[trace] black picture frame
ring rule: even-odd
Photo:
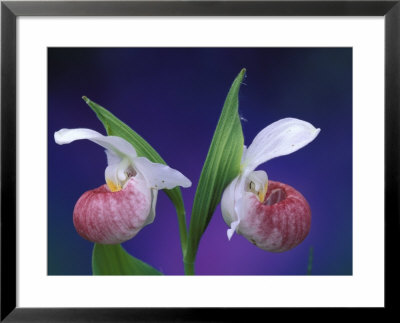
[[[16,19],[20,16],[382,16],[385,20],[385,307],[376,311],[396,309],[396,296],[392,293],[398,286],[398,276],[396,262],[398,255],[400,221],[399,214],[399,185],[400,173],[399,162],[400,72],[400,0],[390,1],[385,0],[375,1],[275,1],[264,0],[260,1],[41,1],[1,1],[1,8],[1,322],[81,322],[94,321],[98,322],[161,321],[233,321],[238,319],[238,313],[252,316],[265,315],[267,309],[187,308],[17,308],[16,303],[17,296],[16,289],[16,165],[17,160],[16,151],[16,54]]]

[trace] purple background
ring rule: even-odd
[[[54,144],[53,133],[61,128],[85,127],[105,133],[104,127],[81,98],[85,95],[109,110],[136,131],[153,146],[170,166],[177,169],[190,178],[193,184],[191,188],[182,190],[189,221],[190,213],[198,179],[227,93],[233,80],[244,66],[248,71],[239,96],[239,112],[247,121],[242,122],[246,146],[250,144],[255,135],[267,125],[284,117],[294,117],[305,120],[322,129],[316,140],[296,153],[269,161],[258,168],[267,171],[270,179],[287,183],[301,192],[309,202],[312,212],[312,226],[308,237],[296,248],[284,253],[270,253],[257,248],[240,235],[236,235],[228,242],[226,235],[227,226],[223,221],[219,205],[201,241],[196,262],[196,273],[206,275],[306,275],[310,247],[314,247],[313,275],[352,275],[352,48],[105,48],[49,48],[48,53],[48,275],[90,275],[93,244],[80,237],[75,231],[72,220],[72,214],[75,203],[83,192],[104,184],[106,157],[103,148],[88,141],[81,141],[62,146]],[[172,204],[164,193],[160,192],[154,222],[141,230],[137,236],[122,245],[132,254],[166,274],[183,275],[183,268],[176,213]]]

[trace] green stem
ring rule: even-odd
[[[170,190],[166,190],[167,195],[173,203],[176,209],[178,221],[179,231],[183,258],[185,274],[194,274],[194,269],[192,264],[187,265],[184,260],[187,252],[188,236],[186,220],[186,214],[185,210],[181,191],[177,188]]]
[[[177,212],[178,221],[180,237],[181,243],[182,253],[184,256],[187,248],[187,233],[186,218],[186,214],[184,209],[179,208],[179,209],[176,210]]]
[[[194,264],[195,263],[190,263],[184,262],[185,275],[195,275]]]
[[[194,268],[198,246],[200,244],[196,243],[193,243],[193,239],[189,238],[187,247],[186,252],[184,255],[185,274],[188,275],[195,275]],[[190,237],[190,233],[189,231],[189,235]]]
[[[167,190],[167,195],[173,203],[176,209],[178,221],[179,230],[181,243],[182,252],[183,256],[185,255],[187,247],[187,234],[186,215],[181,192],[179,189],[176,188],[172,190]]]
[[[187,247],[186,251],[184,255],[184,263],[190,264],[194,264],[196,259],[196,256],[199,244],[193,241],[193,239],[189,229],[189,239],[187,243]]]

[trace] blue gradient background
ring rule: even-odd
[[[352,275],[352,48],[346,48],[94,48],[49,48],[48,53],[48,275],[90,275],[93,244],[80,237],[73,228],[72,215],[75,203],[83,192],[104,184],[106,157],[102,148],[88,141],[81,141],[62,146],[56,145],[52,134],[61,128],[85,127],[105,133],[103,126],[81,98],[83,94],[108,109],[146,139],[160,154],[170,166],[177,169],[190,178],[193,184],[191,188],[182,190],[189,220],[191,207],[200,173],[227,93],[233,80],[244,66],[248,71],[239,96],[239,112],[246,121],[242,123],[246,146],[250,144],[255,135],[267,125],[284,117],[295,117],[305,120],[322,129],[316,140],[294,154],[274,159],[259,167],[267,171],[270,178],[293,186],[305,196],[312,208],[312,224],[310,233],[303,243],[288,252],[275,254],[259,249],[237,234],[228,242],[226,235],[227,227],[222,218],[219,205],[201,241],[196,262],[196,273],[202,275],[306,275],[310,247],[314,247],[313,275]],[[137,236],[122,245],[133,255],[147,262],[168,275],[183,275],[182,258],[176,213],[166,195],[162,191],[159,195],[154,223],[142,229]]]

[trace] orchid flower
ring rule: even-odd
[[[70,143],[76,140],[87,139],[105,148],[108,164],[105,170],[105,178],[106,184],[84,193],[76,203],[73,214],[73,222],[78,233],[84,238],[90,241],[103,244],[115,244],[124,242],[132,238],[146,225],[154,221],[155,213],[155,206],[159,189],[171,189],[177,186],[190,187],[192,183],[180,172],[165,165],[154,163],[143,157],[138,157],[135,148],[123,138],[115,136],[105,136],[93,130],[80,128],[78,129],[62,129],[54,133],[55,142],[61,145]]]
[[[229,241],[235,232],[241,234],[254,244],[262,249],[275,252],[280,252],[288,250],[294,247],[304,240],[309,231],[311,222],[311,210],[305,198],[297,191],[288,185],[279,182],[269,181],[265,171],[254,171],[258,166],[276,157],[290,154],[305,146],[316,138],[320,131],[307,122],[292,118],[285,118],[271,124],[258,133],[248,148],[244,147],[241,164],[240,174],[228,185],[223,194],[221,205],[222,214],[225,221],[230,227],[227,232]]]

